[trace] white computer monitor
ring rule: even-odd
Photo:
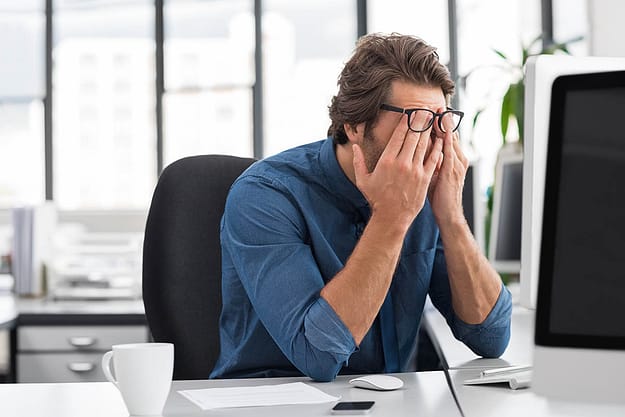
[[[525,69],[524,146],[522,213],[521,261],[520,276],[520,304],[528,308],[535,309],[538,280],[538,263],[540,251],[544,186],[552,85],[554,80],[560,75],[625,69],[625,58],[579,57],[564,55],[541,55],[528,58]]]
[[[625,131],[621,125],[625,107],[625,71],[574,74],[555,77],[551,88],[541,241],[539,264],[534,360],[533,389],[535,393],[553,398],[580,401],[625,402],[625,255]]]
[[[521,229],[523,157],[522,153],[512,150],[508,152],[501,152],[496,163],[491,225],[490,230],[488,258],[495,270],[501,273],[508,273],[519,274],[521,262]]]

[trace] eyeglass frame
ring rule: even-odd
[[[433,111],[429,109],[423,108],[416,108],[406,109],[382,103],[380,109],[384,110],[398,113],[407,114],[408,117],[407,122],[409,130],[410,130],[416,133],[421,133],[426,131],[432,127],[434,123],[434,121],[438,116],[438,126],[441,131],[445,131],[442,125],[442,116],[448,113],[451,113],[460,117],[458,123],[451,133],[456,132],[459,127],[462,120],[464,116],[464,112],[448,107],[446,111],[439,113]],[[416,130],[411,127],[410,123],[412,114],[419,110],[427,111],[433,115],[427,127],[421,130]]]

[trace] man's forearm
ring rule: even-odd
[[[444,247],[452,298],[452,303],[455,313],[460,319],[469,324],[478,324],[484,321],[494,306],[501,291],[501,281],[499,276],[481,252],[465,220],[459,222],[440,225],[441,238]]]
[[[374,214],[365,229],[359,241],[344,267],[321,291],[321,296],[328,302],[350,331],[358,346],[371,326],[380,309],[388,290],[399,259],[404,238],[407,230],[403,227],[378,219]]]

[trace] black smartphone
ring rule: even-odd
[[[332,409],[332,414],[343,415],[349,415],[366,414],[370,412],[375,402],[373,401],[357,401],[355,402],[340,402],[335,405]]]

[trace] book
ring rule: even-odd
[[[12,248],[11,271],[15,281],[14,285],[15,293],[19,295],[32,296],[42,295],[45,289],[44,274],[44,266],[51,256],[51,246],[52,238],[57,221],[57,215],[56,210],[52,202],[47,202],[37,206],[16,207],[12,211],[13,241]]]

